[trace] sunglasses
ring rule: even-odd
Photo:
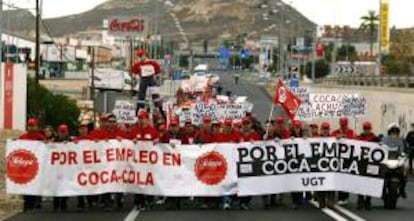
[[[111,123],[116,123],[116,121],[114,120],[111,120],[107,122]]]

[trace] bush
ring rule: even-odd
[[[75,100],[71,99],[66,96],[62,95],[54,94],[42,85],[39,85],[39,99],[40,117],[42,125],[50,125],[55,128],[59,125],[63,123],[67,124],[71,130],[71,133],[75,132],[77,127],[78,122],[78,118],[80,114],[80,110],[77,105]],[[35,111],[35,105],[37,101],[35,99],[35,83],[32,79],[28,79],[27,88],[27,113],[28,117],[37,117]]]
[[[326,76],[330,73],[330,67],[329,63],[325,60],[324,59],[320,59],[320,60],[315,61],[315,77],[316,79],[325,77]],[[311,79],[312,77],[312,62],[308,62],[306,65],[305,72],[306,76]]]

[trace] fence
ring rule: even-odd
[[[340,76],[337,75],[333,76],[329,76],[317,82],[326,85],[337,85],[362,86],[387,87],[393,87],[414,88],[414,75],[398,76],[374,76],[352,75],[348,75]]]

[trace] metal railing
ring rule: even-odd
[[[359,86],[363,86],[384,87],[388,87],[409,88],[414,88],[414,75],[392,76],[375,76],[353,75],[348,75],[338,76],[340,75],[332,76],[332,75],[325,78],[321,79],[318,83],[326,85],[336,85]]]

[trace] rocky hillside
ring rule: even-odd
[[[273,7],[277,7],[278,0],[269,1],[270,7],[265,10],[260,8],[259,5],[264,0],[170,0],[175,4],[171,5],[165,4],[157,0],[110,0],[89,11],[74,15],[50,19],[46,19],[44,22],[54,37],[71,35],[75,35],[80,32],[85,31],[100,30],[104,19],[115,16],[128,16],[143,15],[147,17],[156,24],[158,24],[158,32],[171,39],[175,39],[179,37],[174,21],[171,16],[171,13],[175,13],[180,20],[182,25],[190,40],[200,40],[220,37],[229,39],[241,34],[253,31],[263,31],[263,29],[271,24],[279,24],[280,13],[270,16],[268,21],[262,20],[262,15],[264,11],[268,11]],[[16,32],[33,35],[34,26],[34,18],[29,12],[22,11],[4,12],[0,21],[4,27]],[[300,31],[304,29],[310,29],[313,23],[289,6],[285,5],[283,15],[285,20],[290,20],[292,24],[300,24],[295,30]],[[12,25],[6,21],[13,21]]]

